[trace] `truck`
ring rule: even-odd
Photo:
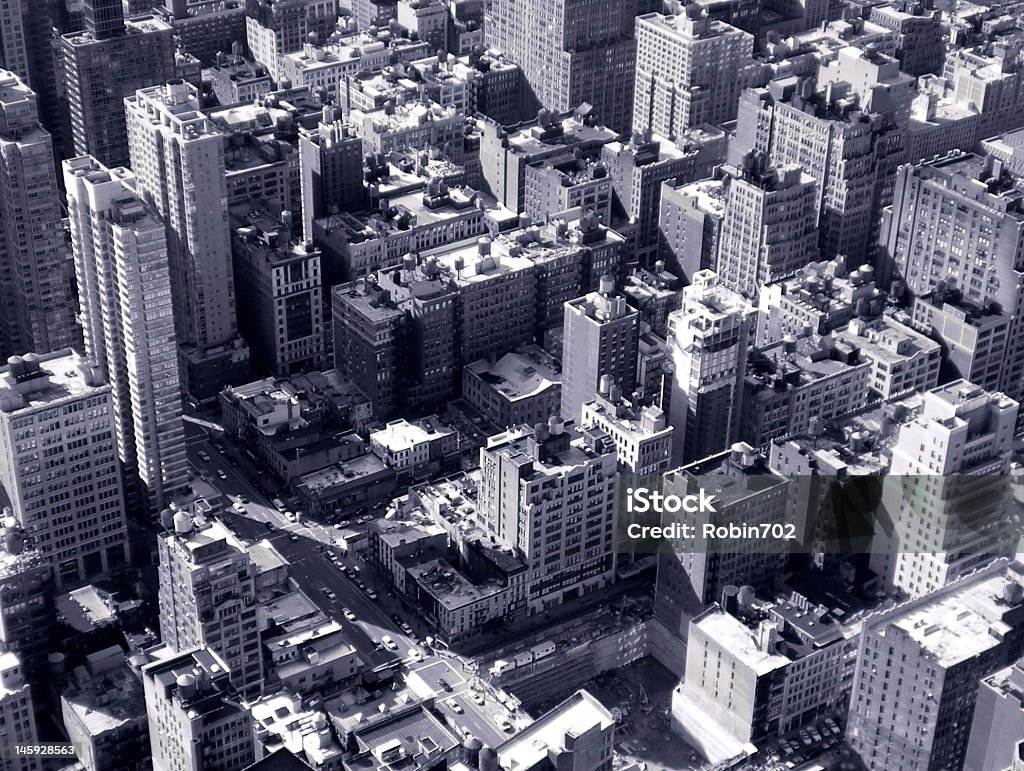
[[[493,664],[489,671],[492,676],[499,676],[505,672],[515,668],[515,663],[507,660],[497,659]]]

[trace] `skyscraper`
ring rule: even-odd
[[[203,771],[207,769],[242,769],[252,764],[256,758],[251,714],[241,706],[237,694],[230,684],[224,661],[212,651],[201,647],[174,653],[161,648],[153,652],[141,672],[148,718],[152,762],[154,769],[182,771]]]
[[[632,127],[634,131],[650,130],[674,141],[682,138],[687,129],[697,128],[704,124],[716,124],[735,119],[739,95],[743,86],[743,71],[752,63],[753,35],[709,17],[704,5],[693,2],[681,13],[669,16],[654,13],[639,17],[636,24],[637,57]]]
[[[1014,553],[1014,526],[1009,508],[1011,493],[1009,473],[1012,440],[1018,415],[1018,403],[1000,393],[989,393],[961,379],[926,392],[921,415],[901,427],[892,455],[884,496],[895,527],[889,546],[872,550],[872,567],[891,585],[911,597],[922,597],[938,590],[998,556]]]
[[[127,563],[127,534],[124,500],[116,446],[112,394],[99,365],[66,349],[41,356],[33,354],[10,358],[8,366],[0,369],[0,490],[3,505],[23,528],[29,540],[53,566],[57,586],[86,581]],[[42,471],[45,456],[46,472]]]
[[[134,176],[123,168],[111,170],[85,156],[63,163],[86,352],[104,368],[112,386],[119,455],[129,481],[140,485],[150,507],[155,511],[168,505],[172,496],[186,488],[190,471],[187,465],[165,226],[133,191]]]
[[[614,500],[616,453],[612,441],[601,432],[568,430],[562,419],[554,415],[547,424],[539,423],[533,430],[520,427],[491,438],[480,454],[481,469],[478,514],[487,533],[522,555],[529,568],[529,606],[534,613],[608,584],[615,572],[615,511]]]
[[[522,68],[532,103],[560,112],[573,109],[586,102],[593,106],[598,121],[619,131],[628,131],[633,100],[632,85],[637,43],[632,37],[635,16],[654,10],[657,4],[651,0],[629,0],[610,7],[601,0],[495,0],[490,5],[484,27],[487,45],[503,52]]]
[[[752,342],[757,314],[756,309],[742,296],[722,285],[713,271],[702,270],[694,274],[692,285],[683,289],[683,306],[669,315],[669,348],[673,366],[673,376],[669,423],[673,426],[672,459],[677,464],[699,460],[728,448],[738,437],[747,349]]]
[[[247,373],[249,353],[237,330],[225,175],[224,138],[198,109],[198,89],[178,80],[163,86],[145,89],[125,100],[130,148],[137,192],[157,209],[167,229],[174,313],[184,389],[195,402],[211,401],[225,384],[240,383]]]
[[[69,346],[74,342],[76,328],[66,250],[60,231],[61,216],[50,135],[39,126],[36,95],[19,79],[7,71],[0,70],[0,191],[0,284],[0,355],[7,356],[33,351],[46,352]]]
[[[870,771],[898,768],[902,771],[922,771],[935,768],[978,768],[964,764],[980,680],[1011,664],[1024,650],[1024,615],[1021,611],[1021,564],[1002,561],[929,595],[868,618],[862,632],[850,704],[846,739]]]
[[[172,26],[154,17],[140,17],[126,21],[121,18],[121,4],[95,0],[92,23],[87,13],[85,30],[63,35],[61,41],[62,78],[67,91],[75,154],[92,156],[109,167],[128,166],[129,157],[125,120],[124,99],[139,89],[173,79],[175,72],[175,51]]]
[[[299,154],[301,171],[303,228],[304,238],[313,239],[313,221],[336,211],[360,211],[367,206],[366,193],[363,184],[363,143],[351,125],[334,119],[334,109],[329,107],[325,109],[324,119],[315,130],[299,129]]]
[[[565,304],[562,365],[563,375],[561,410],[563,416],[578,421],[581,417],[583,404],[594,399],[600,385],[601,377],[607,375],[620,387],[623,394],[631,394],[636,384],[636,376],[639,328],[639,312],[628,305],[625,297],[615,291],[614,280],[610,275],[600,278],[599,290]]]
[[[165,510],[161,515],[163,525],[167,528],[158,539],[160,628],[162,641],[177,653],[184,653],[198,646],[208,647],[223,659],[229,670],[231,685],[246,697],[258,696],[263,686],[263,670],[254,599],[256,568],[244,546],[224,524],[217,520],[188,512]]]
[[[865,262],[883,208],[892,200],[892,180],[898,163],[903,160],[903,139],[908,124],[913,93],[913,79],[900,72],[897,61],[878,53],[867,53],[851,46],[841,49],[829,64],[820,66],[816,78],[788,76],[772,80],[766,88],[747,90],[740,99],[735,140],[729,144],[729,161],[738,167],[747,151],[765,152],[773,166],[796,164],[817,181],[819,243],[825,259],[843,255],[855,265]]]
[[[793,274],[817,258],[818,248],[817,210],[817,187],[814,178],[792,165],[771,168],[764,155],[746,155],[743,160],[743,166],[729,183],[719,243],[717,272],[723,285],[756,301],[762,286]]]
[[[283,55],[302,50],[310,34],[315,33],[321,41],[326,40],[337,23],[337,0],[246,0],[247,41],[254,59],[265,65],[275,81],[283,80]]]
[[[886,213],[880,236],[881,254],[880,265],[883,282],[900,278],[914,295],[958,289],[962,301],[1010,317],[1005,356],[994,359],[985,381],[997,383],[997,390],[1018,401],[1024,393],[1024,334],[1021,299],[1024,292],[1024,199],[1015,179],[997,158],[958,154],[899,169],[892,206]]]

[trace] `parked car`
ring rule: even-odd
[[[386,635],[381,637],[381,642],[384,647],[389,650],[397,650],[399,646],[397,644],[390,636]]]
[[[344,617],[349,621],[356,621],[356,616],[351,609],[346,607],[342,607],[341,611]]]

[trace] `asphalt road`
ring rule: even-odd
[[[289,574],[321,610],[341,624],[364,661],[377,672],[404,666],[407,672],[414,672],[436,693],[435,708],[458,734],[472,734],[491,747],[499,745],[513,734],[501,728],[504,719],[522,725],[525,719],[502,704],[491,686],[475,677],[475,664],[453,653],[416,644],[391,618],[392,614],[409,624],[422,640],[429,636],[429,628],[419,617],[405,609],[365,563],[344,554],[335,544],[342,531],[307,520],[289,521],[253,483],[249,475],[256,473],[247,460],[230,442],[218,439],[225,452],[219,452],[204,430],[190,425],[188,457],[202,482],[234,502],[243,498],[244,513],[227,508],[224,519],[229,526],[247,540],[269,539],[291,566]],[[373,601],[341,569],[346,566],[359,568],[358,578],[379,595]],[[383,636],[391,637],[398,649],[390,651],[379,644]],[[356,615],[353,622],[344,617],[344,608]],[[449,706],[449,699],[460,705],[461,713]],[[450,684],[450,693],[439,683],[442,678]],[[331,553],[340,562],[337,567],[330,559]]]

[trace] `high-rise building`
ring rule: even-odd
[[[672,439],[672,460],[677,464],[696,461],[722,451],[736,441],[738,436],[747,348],[752,344],[757,311],[745,298],[721,284],[713,271],[702,270],[694,274],[692,285],[683,289],[683,307],[669,315],[669,349],[673,364],[672,396],[669,402],[669,422],[674,428]]]
[[[337,0],[246,0],[247,42],[253,58],[266,66],[275,82],[284,79],[283,56],[301,50],[311,34],[316,34],[319,40],[326,40],[334,29],[337,22]]]
[[[180,652],[159,648],[146,653],[150,660],[141,669],[149,727],[152,766],[160,771],[207,771],[211,769],[242,769],[251,765],[256,758],[251,715],[241,704],[230,682],[225,662],[212,651],[202,647]]]
[[[25,745],[34,745],[38,743],[34,703],[29,685],[26,681],[19,656],[12,652],[0,653],[0,740],[13,748]],[[18,757],[15,751],[5,758],[2,765],[5,771],[36,771],[42,767],[40,757]]]
[[[744,85],[744,71],[751,63],[754,39],[751,34],[708,16],[704,4],[694,3],[686,6],[683,12],[671,16],[655,13],[639,17],[636,24],[636,69],[632,127],[634,131],[650,130],[673,141],[681,140],[687,129],[698,128],[705,124],[717,125],[735,118],[739,96]]]
[[[156,208],[167,229],[175,326],[179,346],[180,368],[184,390],[196,402],[213,400],[224,385],[242,382],[248,371],[248,351],[239,335],[237,327],[225,175],[224,138],[199,110],[199,90],[178,80],[163,86],[144,89],[125,100],[132,162],[137,192]]]
[[[1005,353],[985,375],[987,383],[1015,400],[1024,395],[1024,304],[1021,299],[1024,288],[1024,197],[1014,176],[1006,171],[1002,162],[990,157],[956,154],[899,169],[891,211],[887,210],[879,240],[881,247],[880,271],[883,281],[901,279],[915,296],[957,289],[960,302],[1007,316],[1010,322]]]
[[[26,25],[22,0],[17,0],[13,2],[8,2],[0,6],[0,69],[8,71],[26,83],[30,82],[29,73],[29,60]]]
[[[0,545],[0,650],[15,652],[19,656],[28,679],[33,682],[44,676],[48,669],[47,652],[53,650],[56,633],[56,610],[53,600],[53,571],[49,562],[39,550],[26,544],[24,530],[16,524],[6,524],[0,532],[3,541]]]
[[[606,432],[615,445],[619,472],[636,475],[653,475],[666,471],[670,465],[672,427],[668,425],[663,411],[657,406],[639,407],[624,399],[618,387],[613,384],[610,377],[604,375],[595,399],[583,404],[580,427],[585,429],[596,427]]]
[[[594,399],[600,385],[601,376],[608,375],[624,394],[631,394],[636,384],[636,376],[639,328],[639,312],[628,305],[625,297],[615,291],[614,280],[610,275],[600,278],[599,290],[565,304],[562,365],[563,373],[562,402],[562,416],[578,421],[581,416],[583,403]]]
[[[899,45],[896,56],[900,63],[900,70],[915,77],[933,73],[941,73],[945,50],[941,20],[941,13],[931,1],[899,0],[872,7],[868,18],[874,23],[897,32],[899,36]]]
[[[692,281],[698,271],[707,269],[714,270],[719,250],[719,240],[724,213],[727,188],[726,179],[719,177],[688,183],[684,180],[668,180],[662,185],[660,210],[658,216],[658,256],[672,270],[684,278]]]
[[[324,357],[324,293],[320,251],[314,248],[311,240],[299,241],[294,233],[293,214],[285,210],[276,218],[260,202],[250,201],[231,206],[232,236],[235,281],[238,292],[239,329],[251,349],[253,359],[276,376],[282,377],[319,368]]]
[[[670,669],[678,672],[687,660],[687,640],[690,621],[721,597],[726,586],[750,586],[771,591],[788,554],[788,543],[784,540],[733,539],[717,540],[702,537],[704,524],[743,523],[749,525],[783,525],[788,519],[789,480],[773,473],[754,449],[745,443],[737,443],[729,450],[678,469],[665,477],[665,495],[698,494],[700,490],[715,497],[714,510],[670,515],[672,520],[694,526],[694,537],[667,539],[658,555],[654,616],[661,633],[654,638],[653,654]]]
[[[495,0],[489,6],[484,27],[488,47],[502,51],[522,68],[531,103],[559,112],[574,109],[585,102],[592,106],[598,121],[618,131],[628,131],[632,109],[636,43],[632,36],[635,16],[656,9],[657,3],[650,0],[628,0],[610,8],[598,0],[537,0],[527,3],[516,0]]]
[[[1002,669],[983,679],[979,687],[970,737],[965,756],[965,767],[979,771],[1006,771],[1015,759],[1024,757],[1018,755],[1019,736],[1024,735],[1024,660],[1019,660],[1011,666]]]
[[[481,526],[498,541],[516,550],[529,567],[528,607],[536,613],[577,596],[607,586],[615,575],[615,508],[614,501],[616,453],[612,442],[600,432],[576,431],[554,415],[547,424],[539,423],[535,428],[519,427],[491,438],[480,452],[481,474],[477,513]]]
[[[1018,659],[1024,651],[1024,629],[1022,565],[1000,562],[919,599],[897,605],[894,609],[868,618],[862,632],[849,710],[846,739],[870,771],[897,768],[908,771],[938,768],[979,768],[964,764],[980,681]]]
[[[629,237],[631,249],[642,264],[653,265],[658,246],[658,222],[663,181],[674,179],[679,184],[709,177],[714,167],[725,159],[724,133],[698,130],[687,131],[676,138],[674,144],[647,131],[634,133],[629,142],[616,141],[602,146],[601,157],[611,179],[614,196],[613,225]]]
[[[299,129],[299,159],[301,171],[303,234],[306,239],[314,238],[313,221],[339,211],[362,211],[368,203],[363,181],[363,142],[350,125],[334,119],[334,109],[327,108],[322,122],[313,130]]]
[[[50,135],[39,126],[36,95],[18,78],[9,72],[0,69],[0,189],[3,193],[0,197],[0,355],[5,357],[31,351],[46,352],[67,347],[75,341],[76,329],[67,254],[61,231],[61,215]]]
[[[0,369],[0,484],[4,505],[24,530],[28,539],[53,566],[57,586],[84,582],[125,564],[128,556],[125,508],[117,450],[112,394],[99,365],[67,349],[41,356],[34,354],[10,358],[8,366]]]
[[[159,564],[159,598],[161,637],[164,644],[180,654],[203,645],[222,658],[229,671],[231,684],[241,694],[250,698],[261,693],[263,686],[263,670],[260,638],[254,601],[256,595],[255,580],[257,570],[245,547],[223,523],[198,513],[165,510],[161,515],[166,531],[160,534],[158,542]]]
[[[903,140],[909,123],[914,79],[900,72],[898,62],[879,53],[867,53],[851,46],[840,50],[830,64],[819,67],[817,78],[788,76],[772,80],[767,88],[747,90],[740,99],[735,142],[730,143],[729,161],[739,168],[743,156],[749,151],[765,151],[772,166],[798,165],[817,182],[819,245],[826,260],[841,255],[857,264],[864,262],[882,210],[892,199],[892,182],[897,166],[904,158]]]
[[[120,16],[120,4],[111,5],[104,0],[104,13],[98,15],[93,25],[87,21],[84,31],[62,35],[60,57],[63,83],[66,89],[76,155],[90,155],[109,167],[128,166],[129,159],[124,100],[139,89],[168,81],[175,76],[175,49],[172,26],[154,17],[138,17],[125,21]],[[117,14],[116,19],[109,17],[107,11]]]
[[[794,274],[817,257],[818,248],[817,210],[817,185],[814,178],[803,172],[799,166],[789,165],[771,168],[763,155],[744,156],[742,167],[728,185],[716,267],[721,283],[756,302],[760,289],[766,284]]]
[[[962,379],[926,392],[920,416],[901,427],[894,446],[886,487],[887,507],[895,524],[889,545],[872,550],[872,566],[890,585],[915,598],[934,592],[1000,555],[1013,553],[1015,545],[1009,507],[1011,492],[1009,474],[1012,440],[1018,415],[1018,403],[1000,393],[989,393]]]
[[[63,163],[86,352],[103,367],[111,383],[118,450],[128,481],[138,483],[152,512],[168,505],[172,497],[186,489],[190,472],[187,463],[165,226],[134,192],[132,173],[122,168],[111,170],[87,156]]]

